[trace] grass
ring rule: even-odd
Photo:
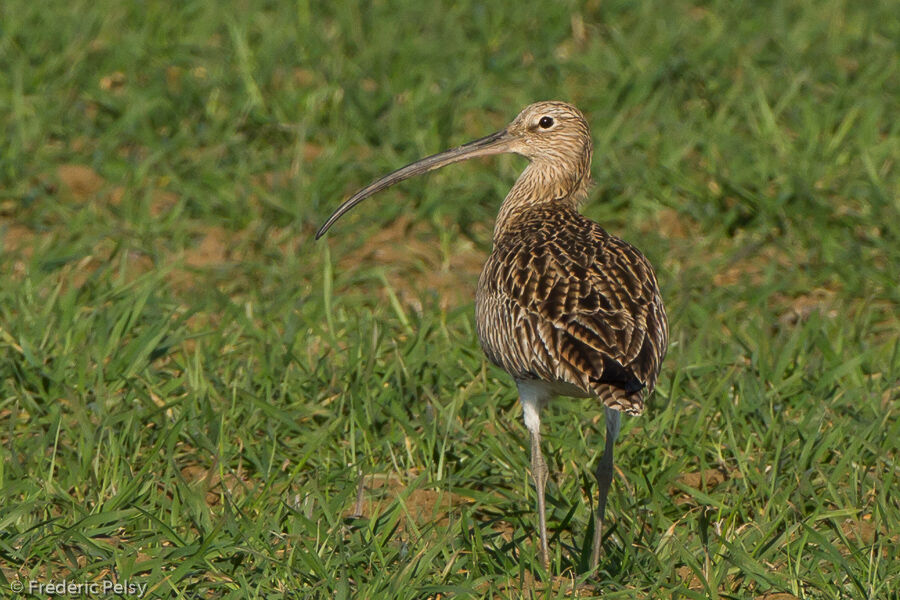
[[[898,17],[892,2],[623,2],[549,3],[537,10],[462,0],[450,3],[135,3],[74,1],[53,6],[13,0],[0,6],[0,356],[0,586],[20,582],[131,580],[149,585],[148,597],[530,597],[832,599],[897,599],[900,588],[900,420],[900,262]],[[515,156],[451,167],[370,199],[316,244],[312,232],[347,193],[410,160],[492,132],[532,100],[569,99],[585,111],[594,128],[596,185],[585,213],[640,247],[656,266],[671,320],[672,342],[658,389],[644,417],[626,421],[618,452],[603,561],[596,577],[583,573],[590,530],[591,465],[602,443],[602,414],[590,401],[561,400],[544,414],[553,574],[538,564],[526,435],[509,378],[485,362],[474,335],[472,296],[497,207],[524,162]],[[365,476],[364,516],[352,518],[360,472]]]

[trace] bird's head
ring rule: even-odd
[[[368,197],[402,180],[471,158],[503,153],[515,153],[528,158],[543,180],[565,180],[564,188],[580,186],[582,181],[588,179],[592,149],[590,130],[586,120],[580,111],[572,105],[557,101],[545,101],[529,105],[505,128],[488,136],[432,156],[419,160],[380,178],[359,191],[343,203],[329,218],[317,232],[316,239],[320,238],[340,217]]]
[[[582,113],[575,107],[567,103],[555,101],[546,101],[529,105],[506,127],[508,151],[524,156],[537,163],[557,164],[562,168],[571,168],[585,160],[589,161],[592,147],[590,130],[587,122]]]

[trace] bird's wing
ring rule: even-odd
[[[608,405],[639,415],[643,407],[643,389],[652,390],[666,349],[668,334],[666,318],[654,273],[647,259],[630,244],[609,235],[595,224],[585,219],[576,234],[545,235],[538,241],[524,239],[507,247],[504,258],[505,268],[495,274],[496,290],[518,317],[514,330],[531,341],[530,370],[544,379],[548,376],[576,386],[599,397]]]

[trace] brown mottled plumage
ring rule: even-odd
[[[562,102],[541,102],[526,107],[506,129],[466,145],[417,161],[370,184],[343,203],[320,229],[317,238],[351,208],[369,196],[403,179],[473,157],[512,151],[531,159],[500,207],[493,235],[493,250],[479,279],[476,297],[476,323],[479,340],[489,360],[510,374],[517,383],[526,426],[531,433],[532,471],[537,493],[542,560],[549,566],[544,493],[548,472],[540,448],[540,408],[556,395],[596,397],[606,409],[606,445],[595,472],[599,493],[591,558],[592,569],[598,565],[606,500],[613,473],[613,446],[620,428],[619,411],[634,415],[642,414],[645,396],[653,390],[667,346],[669,328],[653,268],[636,248],[613,236],[576,211],[589,188],[592,145],[589,127],[579,109]]]
[[[667,343],[666,320],[653,271],[647,260],[633,246],[613,236],[569,207],[552,207],[525,212],[495,238],[493,251],[479,279],[476,305],[477,329],[483,349],[490,360],[518,380],[537,380],[575,385],[584,395],[596,396],[608,407],[638,416],[643,410],[644,391],[653,390]]]

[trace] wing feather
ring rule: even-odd
[[[556,219],[559,210],[497,242],[479,283],[478,306],[479,337],[489,358],[517,378],[535,378],[572,384],[610,406],[635,414],[642,412],[644,391],[652,391],[667,347],[668,333],[666,316],[652,266],[635,247],[606,233],[601,227],[573,211]],[[498,311],[507,313],[516,331],[501,333],[494,343],[485,343],[487,330],[497,323]]]

